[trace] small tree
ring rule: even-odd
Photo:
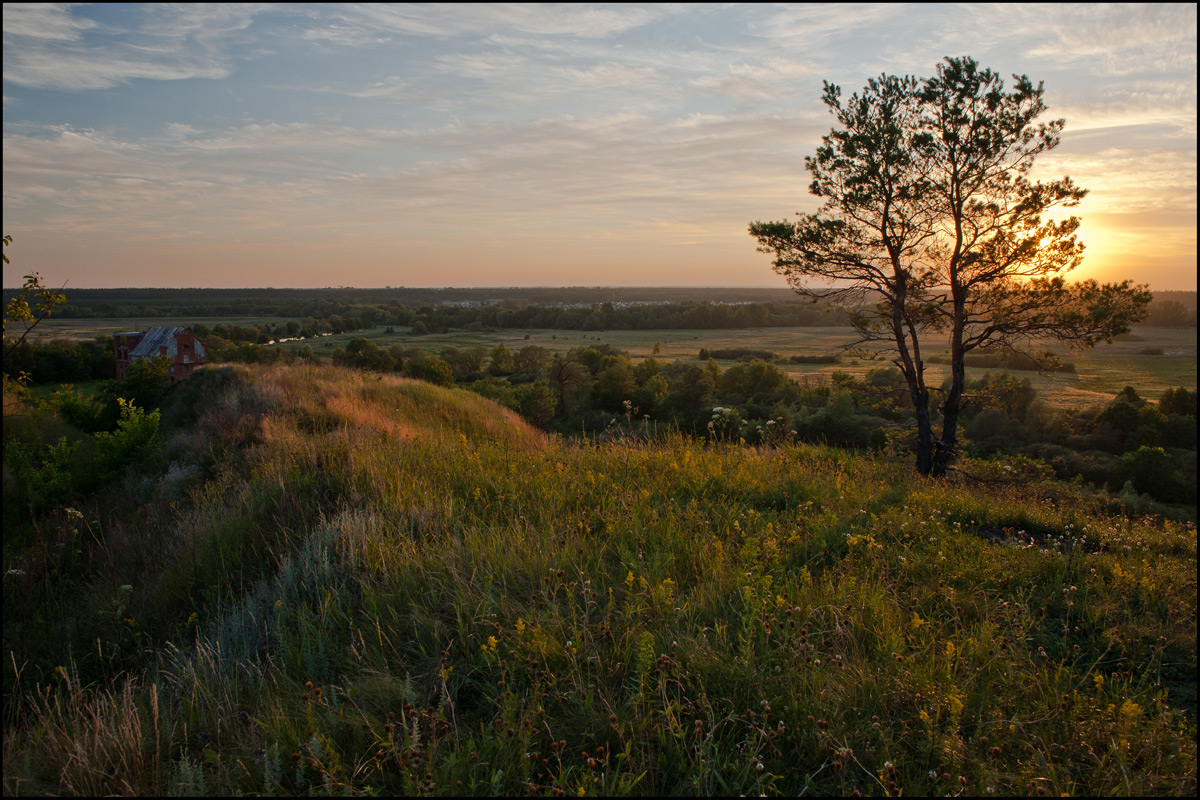
[[[1117,335],[1145,316],[1151,293],[1130,283],[1098,285],[1094,280],[1068,285],[1063,276],[1082,262],[1083,245],[1074,238],[1080,221],[1074,216],[1059,222],[1043,217],[1051,209],[1076,206],[1086,193],[1068,178],[1042,183],[1028,178],[1035,157],[1057,145],[1064,121],[1035,122],[1045,109],[1042,86],[1021,75],[1007,92],[1000,77],[969,58],[946,58],[931,79],[883,75],[843,103],[840,87],[825,82],[823,100],[842,127],[833,129],[806,164],[813,177],[809,191],[826,201],[816,214],[798,214],[799,221],[756,222],[749,225],[761,251],[775,255],[774,267],[802,296],[850,305],[859,343],[882,343],[904,375],[917,418],[917,469],[922,474],[943,475],[954,455],[965,380],[965,355],[976,348],[1028,352],[1051,340],[1089,346]],[[935,336],[944,336],[950,350],[950,380],[941,405],[942,431],[935,441],[923,352]],[[1040,352],[1043,364],[1053,357]]]
[[[170,371],[173,361],[169,356],[160,355],[136,359],[130,364],[124,380],[114,387],[113,391],[120,397],[127,399],[130,404],[143,408],[155,409],[161,405],[172,385]]]
[[[3,323],[4,358],[6,358],[24,342],[35,327],[43,320],[51,314],[54,308],[65,301],[63,292],[53,290],[44,285],[41,276],[36,272],[24,276],[24,282],[18,293],[10,299],[4,310]],[[10,323],[21,326],[20,336],[10,337],[8,327]],[[12,243],[12,237],[6,234],[3,238],[3,245],[6,249]],[[8,256],[5,252],[2,257],[4,265],[10,264]],[[26,376],[22,371],[17,380],[24,380]]]

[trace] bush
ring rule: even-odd
[[[1186,494],[1181,475],[1170,455],[1161,447],[1141,446],[1135,451],[1123,455],[1114,460],[1110,468],[1111,476],[1110,486],[1122,486],[1127,480],[1139,492],[1167,502],[1186,502]],[[1193,487],[1192,496],[1195,492]]]
[[[159,408],[172,384],[170,373],[171,359],[165,355],[152,358],[144,358],[133,361],[129,368],[125,378],[116,387],[117,394],[133,405],[143,408]]]
[[[116,421],[105,414],[105,405],[96,398],[83,396],[70,385],[64,385],[61,389],[53,394],[50,402],[61,418],[76,428],[88,433],[94,433],[112,428]]]
[[[517,410],[518,405],[514,388],[508,381],[498,378],[493,377],[477,380],[465,386],[468,390],[490,399],[510,409]]]
[[[789,378],[784,372],[774,365],[761,360],[755,360],[748,363],[740,363],[733,366],[722,375],[719,386],[722,393],[760,402],[772,402],[776,395],[789,384]]]
[[[1004,448],[1006,444],[1010,444],[1013,438],[1011,424],[1008,416],[1003,409],[995,408],[986,408],[975,416],[966,426],[965,432],[971,441],[977,453],[981,455],[988,455]]]
[[[1174,414],[1191,416],[1193,418],[1197,416],[1197,393],[1181,386],[1167,389],[1158,400],[1159,411],[1166,415]]]
[[[94,436],[99,462],[100,478],[106,481],[113,478],[133,461],[143,459],[156,440],[160,419],[159,411],[147,412],[128,401],[120,398],[121,417],[116,431],[109,433],[99,433]]]
[[[707,351],[707,358],[727,360],[750,361],[754,360],[773,361],[777,359],[776,354],[768,350],[748,348],[733,348]],[[701,350],[701,358],[706,360],[705,351]]]
[[[409,377],[443,386],[454,386],[455,380],[452,368],[447,362],[435,356],[427,356],[420,358],[411,358],[405,363],[404,374]]]
[[[364,337],[354,337],[347,345],[345,350],[335,349],[332,355],[333,363],[340,366],[349,366],[354,368],[382,372],[391,372],[396,368],[397,360],[390,352],[379,347]]]
[[[519,387],[516,391],[516,400],[520,414],[531,423],[540,427],[545,427],[554,419],[557,403],[556,397],[547,381],[542,380]]]

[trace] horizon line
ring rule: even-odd
[[[585,289],[670,290],[686,289],[690,290],[713,289],[763,290],[797,292],[789,287],[765,285],[600,285],[593,284],[555,285],[546,284],[513,286],[493,285],[434,286],[430,285],[336,286],[111,286],[107,287],[91,286],[69,286],[65,284],[54,291],[87,290],[107,291],[112,290],[174,290],[178,291],[211,290],[219,291],[236,290],[281,291],[348,290],[390,291],[413,290],[455,291],[460,290],[581,290]],[[1195,292],[1200,291],[1197,287],[1182,289],[1155,289],[1146,285],[1154,292]],[[21,285],[0,287],[4,291],[22,289]]]

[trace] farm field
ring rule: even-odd
[[[314,341],[276,345],[294,347],[311,344],[319,360],[328,361],[333,350],[360,336],[384,348],[397,344],[436,353],[446,347],[493,347],[502,342],[511,350],[534,344],[556,352],[606,343],[629,353],[636,360],[652,357],[667,361],[697,358],[700,349],[767,349],[785,361],[795,355],[823,355],[836,353],[854,337],[847,327],[772,328],[727,330],[573,331],[533,329],[500,329],[479,332],[461,331],[412,337],[403,326],[389,334],[379,327],[323,337]],[[1063,360],[1075,364],[1076,372],[1045,374],[1029,371],[1011,371],[1022,378],[1029,378],[1041,398],[1059,407],[1081,407],[1106,402],[1125,386],[1132,385],[1146,399],[1155,399],[1165,390],[1174,386],[1197,387],[1197,342],[1195,329],[1141,327],[1110,345],[1077,351],[1061,347],[1053,348]],[[160,319],[49,319],[39,327],[40,338],[85,338],[166,323]],[[797,380],[827,380],[836,370],[857,376],[889,364],[888,360],[846,356],[837,364],[779,364],[782,369]],[[186,325],[202,323],[211,327],[221,323],[242,325],[287,323],[287,318],[209,317],[178,321]],[[927,364],[936,382],[949,373],[947,365]],[[927,357],[949,354],[945,349],[934,349]],[[982,375],[987,369],[968,368],[969,375]],[[718,361],[724,368],[735,362]],[[653,354],[657,343],[661,352]]]

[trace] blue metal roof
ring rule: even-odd
[[[152,357],[160,355],[160,348],[165,346],[167,355],[174,359],[178,352],[178,347],[176,335],[184,332],[184,328],[177,326],[156,326],[150,328],[146,331],[142,340],[128,353],[131,360],[146,357]],[[197,340],[195,344],[195,355],[202,358],[207,355],[203,344]]]

